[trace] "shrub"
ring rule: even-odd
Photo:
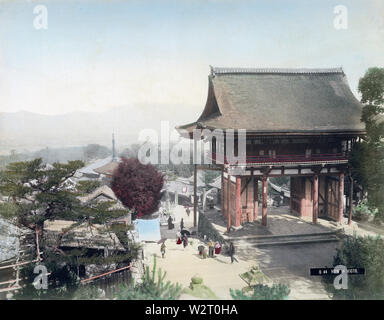
[[[195,275],[195,276],[192,277],[191,280],[193,284],[202,284],[203,280],[200,276]]]
[[[247,294],[240,290],[236,290],[230,289],[230,293],[233,299],[238,300],[282,300],[287,298],[290,292],[290,290],[288,286],[284,284],[273,285],[270,287],[266,285],[259,284],[252,287],[251,294]]]
[[[152,271],[150,271],[148,265],[146,268],[145,273],[142,279],[142,282],[134,286],[132,283],[130,285],[122,286],[121,290],[117,296],[117,299],[122,300],[174,300],[178,299],[180,295],[182,290],[181,285],[177,283],[173,284],[169,281],[165,282],[164,279],[166,275],[166,272],[162,272],[160,268],[157,271],[157,279],[156,276],[156,258],[154,255],[154,263]]]
[[[379,210],[375,209],[374,210],[369,207],[366,199],[362,200],[355,208],[354,219],[361,221],[366,221],[370,219],[370,218],[374,218],[378,211]]]

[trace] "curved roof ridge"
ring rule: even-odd
[[[344,74],[344,70],[340,67],[336,68],[242,68],[212,67],[211,65],[211,75],[224,74]]]

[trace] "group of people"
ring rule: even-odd
[[[216,255],[220,254],[222,248],[221,244],[217,241],[215,243],[209,239],[208,244],[208,255],[209,257],[213,257]],[[232,241],[231,241],[229,245],[229,249],[228,253],[229,253],[231,259],[231,263],[238,260],[234,257],[235,251],[235,247]],[[199,246],[199,255],[203,257],[201,258],[206,258],[207,256],[207,252],[204,246]]]
[[[179,231],[177,234],[177,239],[176,243],[179,244],[183,244],[184,248],[188,245],[188,238],[186,234],[185,233],[181,234]]]
[[[208,256],[212,258],[221,253],[222,245],[217,241],[215,242],[209,238],[208,243],[208,255],[207,253],[207,249],[202,245],[198,247],[199,254],[202,258],[206,258]],[[176,239],[176,244],[182,244],[185,249],[188,245],[189,240],[188,239],[187,232],[183,232],[184,228],[184,222],[183,217],[180,222],[180,232],[177,232]],[[232,240],[229,245],[229,254],[231,258],[231,264],[237,259],[234,257],[235,252],[235,248]],[[169,217],[168,222],[168,228],[173,230],[174,226],[171,216]],[[166,247],[164,241],[161,246],[161,254],[164,259]],[[188,217],[190,213],[189,206],[186,210]]]
[[[217,255],[221,253],[222,245],[217,241],[214,243],[212,240],[208,241],[208,256],[213,258],[216,254]],[[179,232],[177,235],[177,239],[176,243],[179,244],[183,244],[184,248],[188,245],[188,238],[186,234],[181,235]],[[233,243],[231,240],[229,247],[229,254],[231,259],[231,263],[232,263],[236,260],[237,262],[237,260],[234,256],[235,252],[235,248]],[[199,252],[199,257],[200,255],[203,259],[207,258],[207,249],[203,246],[199,246],[198,248]],[[163,242],[160,249],[161,250],[162,258],[164,258],[166,249],[165,242]]]
[[[221,250],[221,245],[218,241],[214,242],[211,240],[209,240],[208,243],[208,256],[210,257],[214,257],[216,253],[216,255],[220,254]],[[205,249],[202,245],[199,250],[199,255],[202,255],[204,258],[204,254],[203,254]]]

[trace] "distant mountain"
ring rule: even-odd
[[[137,105],[130,106],[116,107],[104,112],[76,112],[57,115],[45,115],[23,111],[11,113],[0,112],[0,154],[8,154],[13,149],[20,151],[26,150],[31,151],[47,147],[62,147],[83,145],[94,143],[105,145],[111,145],[111,133],[115,132],[116,143],[118,147],[126,146],[137,141],[140,129],[155,129],[160,133],[160,120],[168,120],[171,127],[193,121],[198,117],[201,107],[170,105]]]

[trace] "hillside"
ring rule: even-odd
[[[150,128],[160,131],[160,120],[169,120],[171,128],[186,122],[196,119],[198,108],[190,107],[183,107],[183,113],[179,112],[181,106],[171,105],[140,105],[138,106],[127,106],[115,108],[104,112],[77,112],[55,115],[45,115],[23,111],[11,113],[0,112],[0,154],[8,154],[13,149],[19,152],[26,151],[32,151],[47,147],[60,147],[79,146],[94,143],[105,145],[111,145],[111,133],[115,132],[117,146],[123,146],[128,145],[137,141],[140,130]]]

